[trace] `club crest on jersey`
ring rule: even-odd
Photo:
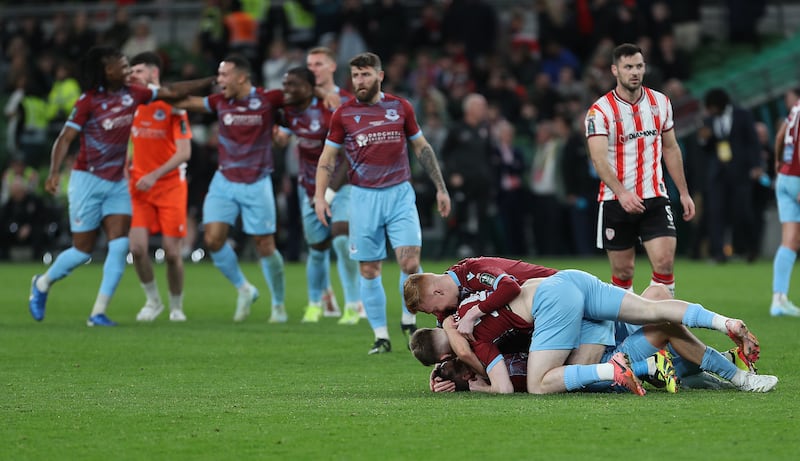
[[[385,118],[391,121],[395,121],[399,119],[399,114],[398,114],[396,109],[387,109],[385,114]]]
[[[493,286],[496,279],[496,277],[491,274],[487,273],[480,273],[478,276],[478,281],[482,284],[489,286]]]
[[[605,231],[605,235],[607,240],[613,240],[615,236],[615,230],[612,228],[606,228]]]
[[[366,135],[362,134],[358,134],[356,137],[356,142],[359,147],[364,147],[368,144],[368,139]]]
[[[132,105],[133,103],[133,98],[129,95],[127,94],[122,97],[121,102],[122,105],[127,107]]]
[[[153,116],[154,119],[160,121],[165,119],[166,118],[166,114],[164,110],[160,109],[156,110]]]
[[[319,130],[321,127],[320,121],[317,119],[313,119],[315,120],[312,120],[309,126],[309,129],[312,131],[319,131]]]
[[[654,117],[658,117],[659,115],[659,109],[658,105],[651,105],[651,110],[652,114]]]
[[[248,106],[251,110],[255,110],[260,108],[261,106],[261,101],[258,99],[253,98],[255,99],[250,99]]]

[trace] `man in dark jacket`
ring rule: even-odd
[[[760,157],[760,147],[753,118],[748,111],[732,104],[726,91],[720,88],[715,88],[708,91],[705,96],[705,105],[708,116],[698,133],[699,141],[707,154],[707,171],[705,208],[707,215],[708,231],[711,257],[718,262],[724,262],[728,259],[724,251],[726,229],[731,225],[733,232],[742,235],[742,242],[746,242],[745,255],[751,262],[757,255],[756,229],[752,201],[752,179],[760,176],[763,171],[763,167]]]

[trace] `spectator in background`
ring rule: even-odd
[[[463,44],[466,58],[471,64],[475,65],[486,57],[495,52],[498,33],[498,20],[496,8],[491,3],[481,0],[453,0],[446,6],[442,22],[444,42],[457,42]]]
[[[130,18],[128,9],[125,7],[120,7],[115,10],[113,22],[103,33],[101,42],[106,45],[118,49],[122,47],[131,35]],[[81,54],[87,51],[82,49]]]
[[[74,13],[69,40],[69,49],[66,57],[73,62],[77,62],[85,51],[89,49],[97,43],[98,37],[98,33],[92,28],[86,11],[79,10]]]
[[[121,51],[127,56],[132,57],[144,52],[155,52],[158,48],[158,44],[155,36],[153,35],[151,27],[151,20],[146,16],[139,16],[134,20],[132,33],[124,43]]]
[[[506,120],[500,120],[494,128],[494,137],[496,141],[492,153],[491,162],[495,175],[495,183],[494,187],[497,192],[496,200],[500,222],[502,227],[500,241],[504,246],[498,249],[501,254],[520,256],[527,254],[527,249],[525,233],[525,223],[526,193],[523,176],[525,167],[524,158],[520,149],[514,145],[515,132],[514,125]]]
[[[11,189],[11,185],[17,183],[24,185],[27,192],[34,194],[39,192],[39,175],[36,169],[26,164],[21,155],[13,155],[9,161],[9,165],[3,174],[2,179],[2,187],[0,190],[0,205],[5,205],[11,198],[12,194]]]
[[[699,46],[701,37],[700,10],[701,2],[694,0],[671,0],[671,7],[672,15],[674,26],[674,35],[677,47],[683,51],[691,53]]]
[[[46,116],[48,123],[48,129],[50,137],[54,139],[71,112],[74,105],[80,96],[81,92],[80,86],[72,71],[71,63],[65,59],[57,59],[55,70],[55,80],[47,97]]]
[[[417,19],[418,25],[412,29],[410,36],[410,48],[416,50],[441,48],[443,42],[442,37],[442,31],[441,14],[436,4],[426,3],[421,8]]]
[[[558,114],[554,119],[555,129],[565,141],[562,148],[561,161],[561,172],[563,179],[565,200],[568,211],[572,253],[581,256],[588,256],[596,254],[597,202],[596,198],[599,185],[599,178],[593,165],[583,137],[580,132],[573,127],[569,118]]]
[[[405,7],[399,2],[395,0],[378,0],[372,4],[368,12],[368,41],[373,52],[379,55],[386,62],[391,62],[396,52],[407,51],[407,41],[403,38],[409,36],[410,26]]]
[[[753,261],[757,256],[757,249],[752,199],[752,180],[759,177],[763,171],[760,159],[760,147],[752,115],[748,111],[733,104],[727,92],[721,88],[714,88],[707,92],[704,99],[707,116],[702,127],[698,132],[698,140],[706,154],[707,168],[705,212],[708,220],[708,233],[711,257],[717,262],[722,263],[727,262],[728,256],[725,251],[726,239],[726,230],[730,228],[733,234],[741,233],[741,241],[748,246],[743,250],[748,261]]]
[[[263,88],[268,89],[280,89],[282,86],[282,78],[288,69],[298,64],[290,62],[290,56],[285,43],[282,39],[278,38],[270,42],[267,60],[266,58],[262,65]]]
[[[726,0],[726,4],[728,8],[728,12],[729,28],[728,26],[729,39],[731,42],[747,44],[753,45],[756,50],[760,49],[761,41],[757,29],[757,23],[764,15],[766,11],[766,0]]]
[[[655,54],[657,57],[657,65],[661,71],[664,81],[671,79],[687,80],[691,74],[691,64],[689,56],[681,49],[676,46],[675,36],[670,32],[662,34],[657,43],[658,47]]]
[[[543,120],[537,125],[536,141],[529,179],[529,184],[532,195],[530,203],[530,208],[533,220],[533,231],[536,248],[538,255],[559,255],[564,254],[566,240],[564,235],[563,176],[561,170],[562,163],[561,158],[564,139],[560,137],[552,120]]]
[[[486,250],[483,243],[489,240],[488,223],[489,203],[493,199],[492,180],[490,161],[492,153],[492,140],[487,118],[488,114],[488,106],[485,96],[472,92],[463,99],[463,119],[452,124],[441,151],[442,160],[444,164],[443,173],[453,200],[453,217],[447,222],[451,228],[442,244],[442,252],[452,245],[451,239],[455,238],[455,246],[469,246],[468,254],[483,254]]]
[[[763,168],[760,176],[751,178],[752,184],[752,200],[754,216],[754,226],[755,246],[753,250],[757,256],[761,254],[763,239],[765,228],[765,212],[770,201],[774,198],[773,181],[775,175],[774,164],[774,144],[773,139],[770,135],[768,126],[762,122],[756,122],[755,127],[758,139],[759,147],[759,161]],[[745,242],[738,242],[736,247],[743,248],[747,247]],[[740,233],[738,237],[744,237]]]
[[[43,202],[35,192],[31,191],[28,184],[23,177],[14,176],[11,180],[9,187],[9,200],[0,209],[0,260],[5,260],[9,258],[9,251],[12,246],[31,246],[34,260],[41,260],[44,252],[44,232],[45,228],[43,224],[45,215]]]

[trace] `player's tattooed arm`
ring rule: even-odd
[[[418,158],[424,169],[426,171],[433,182],[437,191],[443,192],[447,192],[447,190],[439,164],[435,154],[431,146],[427,142],[418,149]]]
[[[437,158],[431,146],[423,136],[420,136],[411,141],[417,156],[421,164],[431,179],[435,186],[436,190],[437,207],[440,215],[443,217],[448,217],[451,207],[450,199]]]

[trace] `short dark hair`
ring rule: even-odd
[[[146,51],[138,54],[133,57],[130,62],[131,67],[136,65],[143,64],[150,66],[154,66],[161,70],[163,65],[162,60],[158,54],[154,52],[150,51]]]
[[[613,56],[613,63],[617,64],[622,57],[629,56],[633,56],[638,53],[642,53],[641,48],[637,45],[630,43],[624,43],[614,48],[612,56]]]
[[[252,76],[252,68],[249,60],[243,56],[236,54],[232,54],[224,58],[222,62],[227,62],[233,64],[234,68],[241,72],[246,74],[248,77]]]
[[[288,75],[292,75],[296,76],[301,79],[307,81],[311,85],[312,89],[316,86],[316,81],[314,73],[306,67],[299,66],[290,69],[285,73]]]
[[[706,92],[704,99],[704,103],[707,108],[712,107],[717,109],[722,110],[730,103],[730,98],[727,92],[721,88],[717,87],[711,89]]]
[[[365,52],[357,55],[349,61],[349,66],[359,68],[364,68],[371,67],[378,71],[382,70],[382,66],[380,57],[373,53],[369,52]]]

